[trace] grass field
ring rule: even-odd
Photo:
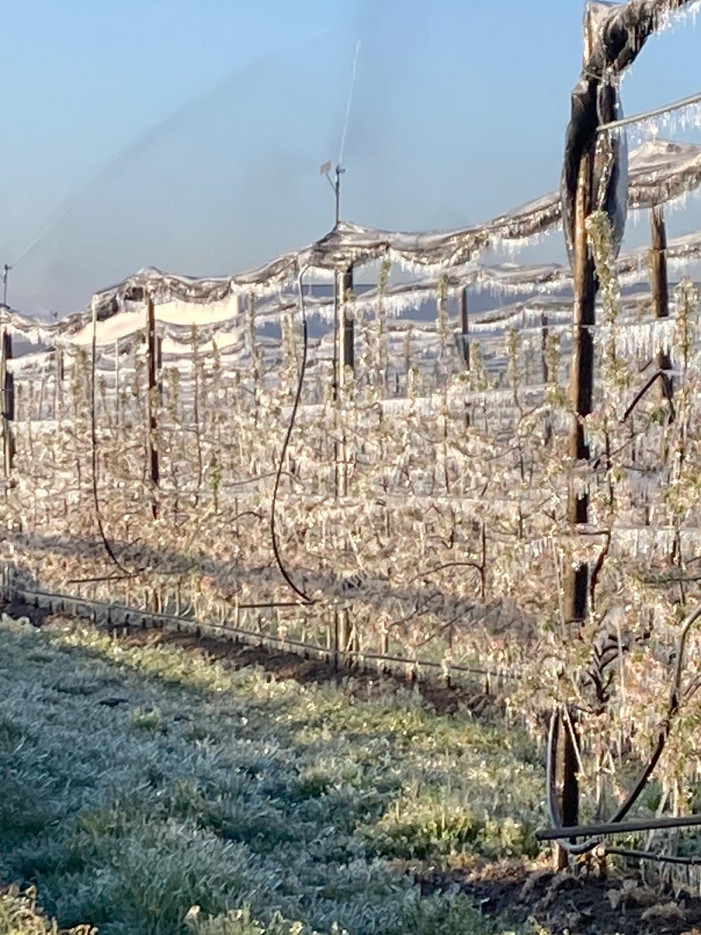
[[[422,897],[404,861],[452,862],[465,853],[497,857],[532,853],[543,785],[542,768],[530,742],[517,732],[480,722],[467,713],[440,717],[415,693],[378,690],[361,699],[344,685],[309,685],[271,679],[260,667],[239,669],[173,645],[125,645],[82,625],[55,623],[41,631],[3,616],[0,633],[0,880],[35,887],[43,910],[65,928],[90,923],[106,935],[163,935],[187,931],[205,935],[245,935],[347,931],[353,935],[484,935],[505,930],[485,920],[465,897],[449,891]],[[35,928],[10,927],[0,914],[0,932],[34,933]]]

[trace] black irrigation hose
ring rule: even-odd
[[[315,603],[294,581],[283,563],[277,539],[276,524],[276,507],[279,488],[284,466],[285,458],[294,426],[302,392],[307,361],[308,347],[308,329],[303,288],[303,277],[306,267],[299,272],[298,280],[299,302],[302,320],[303,336],[303,353],[295,398],[280,456],[272,498],[270,525],[272,548],[277,565],[283,578],[291,590],[300,597],[304,605],[311,605]]]
[[[605,850],[606,855],[619,856],[630,859],[637,860],[645,860],[653,862],[670,864],[684,866],[697,866],[701,865],[701,856],[695,856],[685,857],[657,854],[653,852],[647,851],[613,847],[606,847]]]
[[[607,824],[617,824],[621,822],[638,800],[662,755],[671,731],[672,722],[679,709],[682,672],[687,638],[691,628],[701,616],[701,605],[685,619],[677,644],[675,670],[666,714],[661,725],[654,750],[635,786]],[[547,750],[546,780],[548,813],[553,828],[559,830],[564,828],[560,811],[555,794],[555,779],[557,768],[557,734],[562,721],[562,715],[560,709],[555,709],[551,717]],[[584,842],[574,843],[563,839],[559,841],[559,845],[570,854],[577,855],[587,853],[594,849],[599,843],[598,838],[587,838]]]

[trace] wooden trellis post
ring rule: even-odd
[[[157,493],[159,482],[159,458],[157,432],[157,407],[158,397],[157,374],[157,360],[158,352],[156,336],[155,313],[153,298],[149,293],[147,299],[147,443],[148,462],[151,487],[151,511],[154,519],[158,518],[159,508]]]
[[[595,265],[588,241],[586,222],[594,209],[594,165],[596,146],[596,132],[592,132],[580,155],[574,207],[573,262],[574,286],[572,356],[570,382],[570,400],[573,411],[568,447],[569,457],[582,465],[588,463],[590,454],[581,420],[592,412],[594,365],[594,355],[592,327],[595,323],[596,284]],[[561,809],[564,826],[576,825],[579,821],[577,767],[576,752],[569,733],[563,730],[559,760],[560,767],[557,779],[561,789]],[[588,563],[579,561],[570,565],[564,579],[564,610],[566,623],[581,623],[586,617],[589,580]],[[577,527],[589,523],[589,500],[587,491],[577,491],[571,481],[568,491],[567,519],[575,536]],[[585,22],[584,68],[591,58],[594,43],[592,13],[588,10]],[[558,848],[556,854],[557,869],[565,869],[569,864],[568,853],[562,848]]]
[[[550,381],[550,374],[547,353],[548,349],[549,325],[547,313],[543,312],[541,315],[541,352],[542,372],[543,386],[547,386]]]
[[[2,391],[2,427],[3,461],[4,476],[6,481],[10,479],[13,467],[15,451],[15,444],[12,426],[15,416],[14,376],[7,364],[13,358],[12,339],[11,333],[7,328],[3,328],[0,343],[0,387]]]
[[[570,432],[568,450],[570,458],[581,463],[588,463],[590,454],[582,421],[592,410],[594,370],[593,328],[596,319],[595,308],[597,286],[594,260],[588,241],[586,222],[594,209],[594,163],[596,147],[596,133],[592,133],[580,158],[574,209],[573,262],[574,286],[572,359],[570,381],[570,400],[573,410],[573,418]],[[569,570],[565,580],[565,614],[567,622],[578,622],[586,618],[589,571],[587,563],[580,562]],[[585,491],[577,492],[571,484],[568,493],[567,520],[574,527],[589,523],[589,498]],[[590,60],[593,44],[593,23],[590,11],[585,24],[584,65]]]
[[[668,282],[666,253],[667,247],[666,225],[663,206],[659,205],[654,205],[651,210],[650,216],[651,224],[651,251],[652,295],[655,317],[659,319],[669,317]]]
[[[121,407],[120,396],[121,392],[120,369],[120,358],[119,337],[115,342],[115,411],[116,433],[117,440],[121,438]]]
[[[63,350],[57,346],[54,352],[54,418],[59,425],[60,423],[62,411],[63,389],[63,383],[65,375]]]
[[[594,154],[593,150],[585,154],[579,174],[576,207],[575,234],[575,257],[572,361],[570,383],[570,400],[574,412],[569,440],[569,457],[581,463],[588,463],[590,454],[582,421],[592,411],[594,364],[592,327],[595,323],[595,308],[596,286],[594,261],[587,241],[586,220],[593,210],[592,189]],[[589,573],[587,563],[578,563],[568,574],[565,586],[565,614],[568,621],[581,621],[586,617]],[[568,494],[567,520],[574,526],[587,524],[589,520],[589,499],[586,491],[576,491],[571,484]]]
[[[163,401],[163,377],[162,373],[163,367],[163,355],[162,350],[163,340],[162,335],[157,335],[156,342],[156,364],[157,384],[158,402],[162,407]]]
[[[340,347],[338,356],[340,364],[338,378],[340,392],[339,401],[342,407],[345,403],[346,391],[354,377],[355,365],[355,320],[352,299],[354,283],[353,268],[351,264],[339,277],[341,288],[341,326],[339,330]],[[338,642],[343,659],[353,662],[356,657],[351,653],[358,650],[357,636],[352,625],[349,608],[341,607],[335,611],[335,627],[338,637]],[[345,428],[339,434],[339,442],[337,448],[337,491],[340,496],[348,496],[348,455]]]
[[[255,294],[249,294],[247,298],[246,313],[246,340],[251,358],[252,395],[253,399],[254,420],[258,420],[258,409],[259,387],[260,374],[258,366],[256,339],[255,314]]]
[[[340,345],[338,356],[340,364],[338,374],[338,385],[339,391],[336,395],[337,404],[343,406],[349,379],[353,380],[355,365],[355,330],[354,311],[352,306],[353,280],[353,267],[351,266],[339,276],[341,291],[341,326],[338,334]],[[336,470],[336,488],[338,496],[347,496],[348,488],[347,441],[344,430],[340,430],[337,447]]]
[[[571,117],[567,132],[562,191],[562,211],[574,277],[573,339],[570,393],[573,417],[569,440],[569,456],[582,467],[589,462],[589,447],[585,438],[582,420],[592,412],[593,386],[593,326],[595,322],[596,279],[593,258],[588,244],[586,221],[596,208],[604,208],[612,222],[616,242],[622,237],[627,204],[618,202],[621,149],[618,138],[600,136],[600,128],[616,123],[619,112],[619,79],[623,72],[636,60],[648,38],[666,22],[666,15],[690,4],[691,0],[631,0],[619,5],[589,3],[586,11],[583,65],[581,76],[572,93]],[[586,617],[590,577],[587,562],[576,562],[568,571],[564,584],[564,612],[567,621],[578,623]],[[576,753],[573,742],[563,758],[563,821],[566,826],[577,824]],[[578,492],[572,484],[568,492],[567,518],[575,534],[577,527],[589,523],[589,500],[585,491]],[[559,866],[567,866],[567,855],[561,850],[558,857]]]
[[[577,722],[576,714],[573,710],[560,717],[557,737],[558,775],[555,779],[561,789],[561,796],[560,803],[563,825],[569,827],[579,822],[579,799],[578,760],[574,734]],[[567,868],[569,862],[567,851],[559,846],[556,851],[556,867],[560,870]]]
[[[469,372],[470,368],[469,322],[469,313],[467,287],[463,287],[460,292],[459,302],[460,310],[461,334],[461,349],[466,368]]]
[[[652,302],[656,320],[669,318],[669,303],[667,257],[667,244],[666,225],[663,206],[654,205],[650,214],[651,224],[651,274]],[[662,380],[662,394],[664,399],[671,400],[673,395],[673,377],[666,372],[672,370],[672,364],[670,356],[664,348],[660,348],[657,353],[655,361],[656,369],[664,373]]]
[[[347,376],[346,368],[355,371],[355,321],[354,312],[350,298],[352,296],[354,284],[353,268],[351,265],[342,275],[342,292],[343,326],[341,334],[342,342],[342,352],[340,356],[343,369],[340,376],[342,386]]]

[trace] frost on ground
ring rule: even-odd
[[[303,686],[291,681],[269,682],[260,668],[235,669],[172,646],[125,646],[89,628],[55,624],[40,631],[4,616],[0,629],[0,783],[0,880],[36,886],[41,906],[62,926],[95,925],[103,935],[192,932],[202,935],[251,935],[347,931],[353,935],[484,935],[505,930],[484,919],[469,900],[450,888],[422,897],[420,887],[393,859],[444,863],[466,852],[498,857],[533,851],[533,828],[540,820],[542,769],[532,745],[518,732],[478,723],[466,713],[450,718],[437,716],[415,695],[382,693],[363,701],[335,686]],[[0,933],[27,935],[44,931],[17,902],[17,893],[4,896],[0,908]]]

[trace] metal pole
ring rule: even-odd
[[[340,219],[340,187],[342,168],[338,164],[335,171],[336,172],[335,193],[335,225],[338,226]]]

